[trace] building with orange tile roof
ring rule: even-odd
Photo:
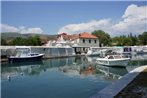
[[[76,53],[80,51],[80,53],[83,52],[81,53],[85,53],[92,47],[99,47],[99,41],[97,37],[89,33],[85,32],[78,34],[67,35],[69,34],[63,33],[59,34],[56,39],[56,40],[51,42],[52,45],[57,46],[68,46],[66,45],[73,47],[75,52]]]
[[[93,35],[86,32],[82,32],[84,33],[79,34],[79,38],[92,39],[97,39],[97,37]]]

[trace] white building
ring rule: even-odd
[[[48,42],[48,45],[51,46],[70,46],[74,48],[75,53],[80,53],[78,54],[85,53],[86,53],[90,47],[99,47],[99,41],[97,37],[86,32],[85,32],[78,34],[68,35],[65,33],[59,34],[56,39],[56,40]]]
[[[73,40],[73,43],[76,44],[81,47],[99,47],[99,41],[97,37],[86,32],[82,33],[80,33],[77,38]]]

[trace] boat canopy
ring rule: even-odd
[[[123,57],[120,55],[109,55],[107,56],[106,57],[106,58],[111,59],[121,59]]]

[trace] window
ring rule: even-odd
[[[95,39],[95,44],[97,42]]]
[[[91,40],[89,38],[89,43],[91,43]]]
[[[83,39],[83,43],[85,43],[85,39]]]

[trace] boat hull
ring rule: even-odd
[[[98,59],[97,62],[99,64],[109,66],[122,67],[126,67],[130,59],[128,58],[124,59],[118,60],[108,60]]]
[[[8,59],[10,63],[15,62],[20,62],[33,61],[38,61],[42,59],[43,55],[38,55],[40,56],[27,57],[9,57]]]

